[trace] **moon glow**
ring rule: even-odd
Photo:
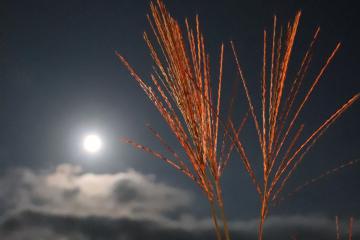
[[[85,136],[85,137],[83,141],[83,147],[86,152],[94,154],[95,153],[99,152],[102,148],[103,143],[102,142],[101,138],[97,135],[93,134],[92,134]]]

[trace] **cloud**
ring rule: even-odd
[[[173,187],[161,182],[157,181],[154,175],[145,175],[133,170],[129,170],[112,174],[97,174],[83,171],[79,166],[64,164],[51,171],[35,171],[28,169],[11,170],[0,178],[0,239],[15,240],[49,239],[54,240],[98,240],[113,239],[118,240],[161,239],[193,240],[214,239],[211,218],[199,218],[191,213],[192,208],[197,206],[192,200],[191,193],[185,190]],[[321,216],[271,216],[267,221],[265,228],[266,239],[289,239],[294,235],[299,239],[330,239],[335,237],[335,226],[334,219]],[[230,225],[233,239],[256,239],[258,219],[250,220],[231,220]],[[360,228],[359,221],[355,219],[354,230],[354,239],[360,237]],[[347,223],[343,220],[342,225],[344,236],[346,235]]]
[[[0,226],[0,239],[15,240],[31,240],[40,239],[63,240],[67,239],[84,240],[133,240],[150,239],[163,240],[167,239],[188,240],[196,240],[215,239],[214,231],[209,227],[205,229],[187,230],[180,228],[170,228],[150,220],[137,220],[125,218],[87,217],[62,216],[50,215],[27,211],[10,218],[3,222]],[[335,227],[332,220],[322,217],[288,217],[283,217],[269,218],[269,224],[265,230],[265,239],[270,240],[287,239],[291,239],[291,236],[295,236],[299,239],[313,240],[312,239],[322,240],[335,239]],[[256,221],[242,221],[237,223],[237,228],[232,223],[232,239],[237,239],[256,240]],[[359,239],[359,225],[356,223],[353,239]],[[342,239],[347,239],[345,231]],[[317,228],[320,221],[323,227]],[[314,222],[315,226],[311,226]],[[307,224],[303,225],[308,220]]]
[[[16,170],[5,175],[0,182],[0,186],[2,190],[0,194],[1,202],[1,206],[11,214],[28,210],[49,214],[60,215],[70,215],[80,217],[93,216],[118,218],[122,217],[143,218],[147,217],[161,216],[168,212],[176,211],[177,209],[187,207],[191,202],[191,193],[181,189],[169,186],[163,183],[157,182],[154,175],[144,175],[133,170],[111,174],[97,174],[84,172],[80,167],[67,164],[63,164],[58,166],[53,172],[35,172],[28,169]]]
[[[82,234],[76,233],[57,233],[50,228],[44,227],[30,227],[28,226],[21,229],[17,229],[16,231],[7,231],[3,229],[2,230],[0,234],[0,238],[2,239],[13,240],[33,240],[37,239],[50,240],[86,240],[86,239]]]
[[[3,223],[0,229],[0,238],[15,240],[39,239],[38,236],[46,235],[44,239],[54,239],[47,236],[55,236],[55,239],[92,239],[103,240],[107,239],[116,240],[158,239],[156,240],[169,239],[186,239],[191,240],[193,234],[180,229],[173,229],[171,230],[164,228],[157,224],[148,220],[133,220],[125,218],[119,219],[99,217],[84,217],[58,216],[36,213],[27,211],[20,214],[9,219]],[[26,236],[25,233],[35,234]]]
[[[270,216],[267,220],[265,226],[266,239],[290,239],[291,236],[296,236],[296,239],[315,239],[319,240],[324,239],[334,239],[336,236],[335,218],[331,218],[319,215],[297,215],[289,216],[283,215],[285,216]],[[230,223],[230,227],[235,231],[242,233],[247,236],[254,239],[257,232],[258,223],[258,219],[252,219],[254,220],[240,221],[234,221]],[[347,239],[348,229],[348,220],[343,218],[340,222],[341,233],[344,239]],[[359,219],[355,219],[355,223],[353,226],[353,239],[358,239],[355,237],[360,237],[360,226]]]

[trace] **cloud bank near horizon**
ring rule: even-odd
[[[191,214],[191,209],[195,207],[191,192],[157,181],[155,175],[145,175],[134,170],[129,170],[112,174],[97,174],[83,171],[79,166],[67,164],[58,165],[55,170],[38,172],[28,169],[20,169],[9,171],[0,178],[0,220],[0,238],[12,240],[39,239],[80,239],[112,239],[131,240],[148,238],[153,239],[192,239],[196,240],[209,239],[214,239],[211,220],[207,218],[200,218]],[[268,219],[266,226],[266,239],[289,239],[294,235],[299,239],[324,239],[335,238],[335,220],[322,216],[273,216]],[[257,219],[251,220],[231,220],[230,224],[234,238],[256,239]],[[353,231],[355,237],[360,235],[360,225],[356,219]],[[344,236],[348,233],[345,220],[342,224]]]

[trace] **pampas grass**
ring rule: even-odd
[[[262,177],[256,176],[254,169],[254,162],[249,159],[241,139],[236,137],[236,146],[246,170],[256,187],[261,203],[259,230],[258,229],[259,240],[263,239],[263,225],[269,213],[271,203],[276,201],[290,178],[306,154],[330,126],[353,104],[360,98],[359,93],[352,97],[327,119],[302,142],[300,140],[305,124],[295,127],[300,114],[340,47],[339,42],[327,58],[304,96],[299,95],[300,90],[307,71],[310,65],[315,44],[319,36],[320,28],[317,28],[308,49],[305,54],[295,77],[291,80],[287,73],[302,12],[298,12],[292,22],[288,22],[286,26],[277,27],[277,18],[274,16],[272,35],[268,44],[267,31],[264,31],[263,50],[263,59],[261,87],[261,105],[258,110],[254,105],[245,76],[241,67],[237,51],[233,42],[231,44],[237,70],[241,80],[254,124],[261,151],[262,161]],[[271,59],[270,64],[267,63],[268,53]],[[295,104],[297,99],[301,100],[299,105]],[[270,53],[266,50],[270,44]],[[290,84],[287,92],[286,84]],[[232,128],[234,136],[236,129]],[[257,112],[261,112],[259,118]]]
[[[155,129],[148,125],[150,131],[174,158],[170,159],[159,153],[145,146],[125,138],[124,141],[161,159],[183,173],[198,185],[205,194],[210,204],[213,221],[218,240],[223,238],[222,234],[229,240],[230,236],[225,214],[220,180],[233,146],[228,148],[222,145],[222,150],[227,149],[227,151],[219,151],[219,118],[221,102],[222,75],[224,46],[220,45],[219,66],[215,93],[213,91],[210,67],[210,58],[205,48],[204,37],[200,30],[200,24],[197,16],[195,28],[191,27],[189,21],[185,20],[186,30],[184,34],[178,23],[169,13],[161,0],[150,4],[151,15],[147,17],[157,44],[156,47],[145,31],[144,38],[154,62],[154,72],[150,76],[151,84],[142,79],[122,55],[118,53],[116,54],[158,110],[177,139],[186,155],[189,165],[172,149]],[[217,205],[223,225],[223,234],[221,231],[218,222],[215,203]],[[223,132],[223,139],[227,138],[227,132]]]
[[[152,32],[152,38],[145,31],[144,38],[154,63],[153,72],[147,80],[143,79],[120,53],[115,53],[160,113],[179,143],[187,159],[182,159],[155,129],[148,124],[148,129],[171,156],[170,158],[130,139],[123,137],[123,141],[160,159],[182,173],[198,185],[209,201],[214,228],[218,240],[224,239],[231,240],[225,213],[221,183],[221,178],[234,147],[238,152],[243,164],[255,187],[260,199],[260,218],[258,234],[259,240],[263,239],[263,227],[270,210],[271,204],[277,201],[289,179],[302,161],[305,155],[330,126],[353,104],[358,100],[360,94],[356,94],[340,107],[302,141],[304,124],[297,125],[299,116],[340,47],[339,42],[326,59],[304,96],[300,94],[306,74],[311,62],[314,49],[319,36],[320,28],[316,29],[308,49],[305,53],[295,78],[289,79],[288,70],[299,24],[301,12],[297,13],[293,21],[279,27],[275,15],[271,36],[264,30],[262,75],[261,82],[261,106],[255,106],[243,71],[241,67],[238,53],[233,42],[230,43],[234,57],[237,71],[241,80],[249,108],[239,127],[235,127],[230,116],[225,123],[221,118],[221,101],[224,49],[224,44],[219,47],[219,63],[214,85],[214,78],[210,69],[210,58],[205,46],[205,39],[200,29],[200,24],[197,16],[194,29],[186,18],[184,31],[179,24],[169,13],[161,0],[150,3],[151,15],[147,16]],[[239,133],[244,126],[249,114],[255,126],[255,133],[261,150],[262,162],[262,173],[259,177],[254,170],[254,160],[250,159]],[[268,64],[267,59],[271,59]]]

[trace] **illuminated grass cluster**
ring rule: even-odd
[[[220,45],[219,66],[215,87],[213,88],[214,79],[210,73],[210,58],[206,50],[204,37],[200,30],[199,18],[197,16],[194,30],[186,19],[184,32],[178,23],[169,13],[162,2],[150,3],[151,14],[148,18],[155,42],[144,32],[144,38],[154,62],[154,68],[149,81],[143,80],[121,54],[116,54],[158,110],[175,136],[187,157],[186,161],[181,158],[153,127],[147,127],[171,155],[173,159],[125,137],[124,141],[163,160],[198,184],[210,203],[213,222],[218,240],[231,238],[225,214],[220,179],[234,147],[238,152],[241,160],[255,187],[260,199],[260,218],[258,236],[263,239],[263,225],[269,213],[271,204],[278,200],[285,185],[307,153],[323,133],[360,97],[359,93],[351,98],[307,136],[302,136],[304,125],[298,123],[299,116],[340,47],[340,42],[325,60],[322,66],[303,96],[300,90],[304,88],[303,82],[310,65],[317,40],[321,28],[317,28],[295,76],[291,79],[287,74],[300,19],[301,12],[297,13],[293,21],[281,27],[275,15],[271,36],[264,30],[262,78],[260,83],[261,89],[261,106],[255,106],[233,42],[229,44],[233,53],[237,71],[242,83],[249,109],[244,109],[254,121],[256,134],[261,151],[262,160],[260,177],[254,169],[255,162],[249,158],[242,138],[239,133],[246,123],[247,113],[239,127],[234,126],[232,119],[228,117],[225,122],[220,115],[224,50],[224,45]]]

